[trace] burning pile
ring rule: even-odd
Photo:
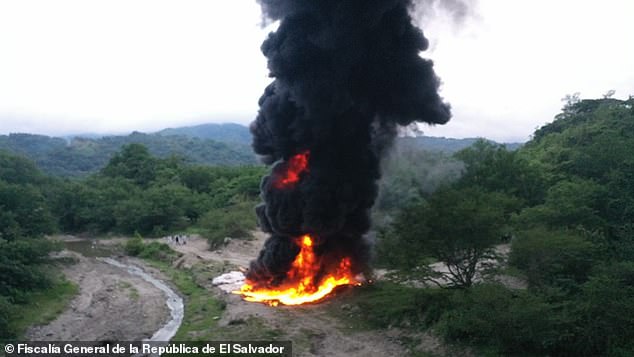
[[[254,149],[273,170],[261,183],[263,203],[256,208],[261,229],[270,235],[257,259],[251,263],[245,284],[239,292],[246,300],[293,305],[322,299],[338,285],[357,284],[356,275],[369,272],[369,245],[363,237],[370,227],[370,211],[378,192],[377,181],[380,177],[380,160],[395,136],[397,125],[408,125],[416,121],[443,125],[450,117],[449,107],[438,95],[439,82],[434,73],[432,62],[418,56],[429,45],[421,31],[413,25],[408,11],[412,0],[259,0],[265,16],[271,20],[280,20],[279,28],[262,45],[273,80],[259,101],[260,111],[251,128]]]
[[[358,283],[352,275],[350,259],[346,257],[342,258],[338,267],[333,271],[323,274],[319,272],[321,266],[313,250],[313,239],[308,235],[299,238],[297,243],[300,247],[300,251],[293,262],[284,282],[280,286],[273,288],[257,288],[248,283],[242,287],[239,293],[243,295],[246,301],[263,302],[275,306],[279,303],[286,305],[297,305],[320,300],[333,291],[336,286]]]

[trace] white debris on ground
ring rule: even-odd
[[[239,271],[232,271],[221,275],[217,277],[212,280],[212,284],[217,287],[226,292],[230,293],[230,292],[239,290],[244,283],[245,279],[245,275]]]

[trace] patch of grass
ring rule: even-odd
[[[212,280],[216,277],[224,273],[232,271],[237,270],[236,266],[226,261],[222,263],[216,262],[201,262],[196,264],[191,267],[190,272],[193,275],[194,279],[199,286],[205,287],[209,287]]]
[[[25,304],[14,305],[14,311],[12,311],[9,328],[16,336],[22,337],[28,327],[36,325],[43,325],[49,323],[65,310],[71,300],[79,291],[77,285],[67,280],[62,275],[54,278],[51,286],[47,289],[30,293]]]
[[[207,331],[206,337],[211,340],[281,340],[285,336],[285,332],[281,330],[268,327],[264,320],[260,318],[252,316],[244,319],[238,319],[231,321],[221,329],[216,329]]]
[[[139,257],[143,258],[163,261],[170,262],[178,258],[180,254],[171,249],[167,244],[158,242],[151,242],[144,245],[140,253],[139,252]]]
[[[131,256],[137,256],[149,260],[171,262],[178,258],[180,254],[170,248],[168,244],[154,241],[147,243],[145,243],[140,235],[135,235],[135,237],[128,239],[124,245],[124,249],[127,254]]]
[[[175,341],[250,340],[279,340],[285,333],[281,330],[269,328],[263,320],[253,317],[231,321],[228,325],[221,328],[217,328],[220,319],[226,307],[226,303],[204,287],[209,283],[211,278],[231,268],[221,263],[213,264],[209,262],[199,263],[187,269],[174,267],[167,261],[144,257],[147,264],[159,270],[168,277],[171,282],[182,295],[185,301],[185,312],[182,324],[173,339]]]
[[[127,281],[119,281],[117,285],[118,285],[119,288],[123,289],[127,289],[132,287],[132,284]]]
[[[117,285],[118,285],[118,288],[124,291],[128,290],[128,296],[129,296],[131,300],[135,301],[139,300],[140,296],[138,290],[130,283],[126,281],[119,281]]]
[[[205,232],[202,228],[194,226],[189,226],[183,231],[188,235],[203,235]]]
[[[353,329],[384,329],[392,326],[411,327],[418,329],[424,329],[433,325],[450,306],[448,300],[451,291],[443,289],[423,289],[409,287],[389,282],[379,282],[374,284],[363,286],[354,290],[353,294],[342,297],[342,304],[330,308],[332,314],[344,319]]]
[[[178,269],[165,262],[150,259],[146,259],[148,264],[158,269],[166,275],[184,297],[185,301],[185,312],[183,321],[173,340],[178,341],[201,341],[210,340],[208,336],[209,332],[215,330],[217,322],[225,308],[225,303],[215,297],[207,290],[197,283],[191,271],[187,269]]]
[[[134,301],[138,301],[140,297],[138,290],[136,288],[132,288],[129,293],[129,297]]]
[[[173,339],[177,341],[200,341],[207,340],[205,333],[216,328],[217,322],[225,308],[225,303],[215,297],[198,281],[192,269],[180,269],[172,266],[171,262],[178,257],[179,253],[171,249],[168,245],[156,242],[144,243],[136,236],[126,243],[132,249],[125,249],[129,254],[139,256],[149,265],[159,270],[166,275],[183,297],[185,301],[185,311],[182,324]]]

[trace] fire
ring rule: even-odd
[[[240,290],[233,292],[243,296],[245,301],[256,302],[263,302],[275,307],[280,303],[286,305],[297,305],[321,300],[333,291],[335,287],[342,285],[357,285],[361,284],[354,278],[351,269],[351,262],[349,258],[342,258],[335,271],[327,273],[317,281],[317,277],[322,267],[313,251],[313,239],[307,234],[298,239],[300,250],[287,274],[285,282],[279,288],[260,288],[249,282],[243,285]]]
[[[291,157],[288,161],[287,165],[287,169],[283,176],[279,180],[274,183],[277,188],[283,188],[287,187],[292,186],[298,182],[302,173],[307,171],[308,167],[309,151],[305,151]]]

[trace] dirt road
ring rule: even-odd
[[[140,340],[151,337],[153,333],[160,329],[169,316],[163,292],[142,278],[129,274],[124,270],[93,258],[88,258],[76,253],[65,251],[64,254],[78,260],[77,264],[72,264],[63,269],[67,278],[79,286],[79,293],[71,302],[69,308],[48,325],[31,327],[25,337],[30,340],[71,340],[94,341],[114,340],[125,341]]]

